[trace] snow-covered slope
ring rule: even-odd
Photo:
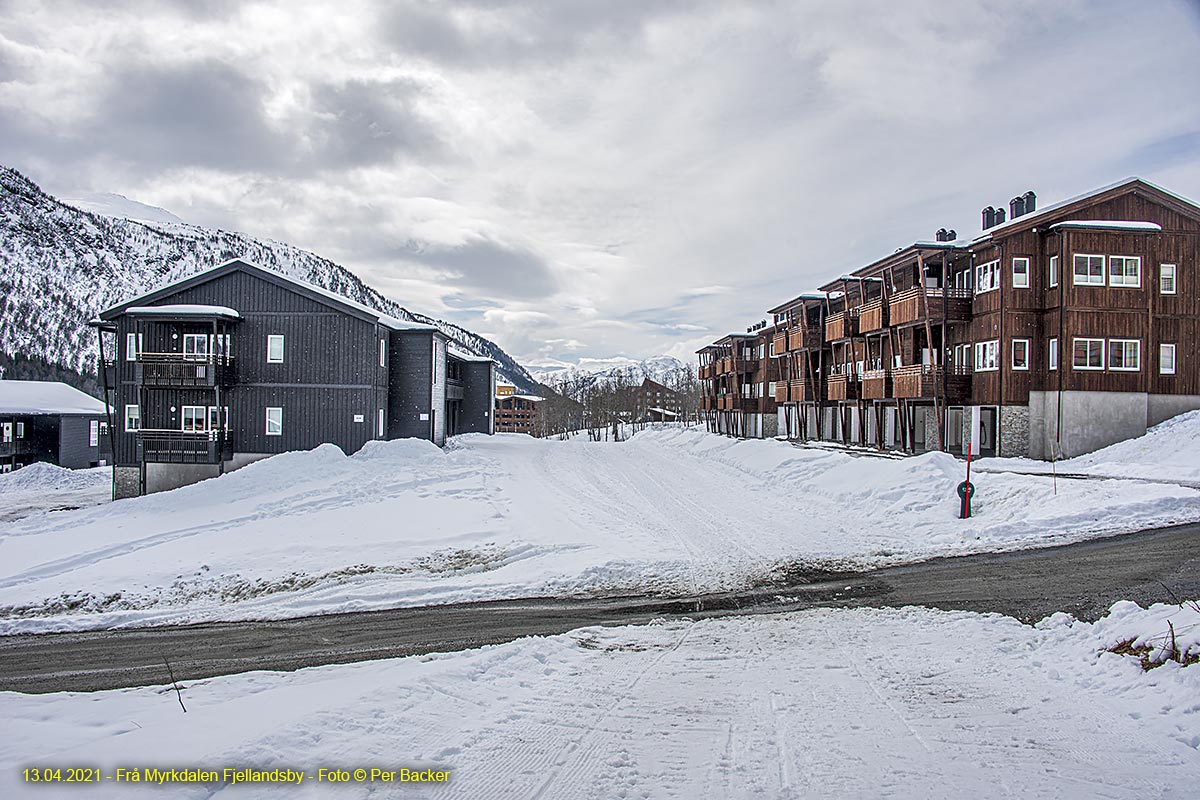
[[[634,383],[640,383],[646,378],[669,386],[673,376],[689,368],[675,357],[664,355],[640,361],[623,357],[615,357],[603,359],[583,358],[576,364],[561,362],[545,362],[531,366],[530,372],[537,381],[550,386],[561,386],[565,381],[568,385],[581,386],[610,382],[620,375],[629,378]]]
[[[0,166],[0,320],[0,353],[29,355],[85,373],[95,370],[96,336],[84,324],[102,308],[235,257],[305,280],[399,318],[436,325],[464,350],[497,360],[502,376],[527,392],[537,388],[528,372],[496,344],[458,326],[409,311],[368,286],[349,271],[331,261],[283,243],[253,238],[244,234],[169,222],[142,222],[83,211],[56,200],[15,170]]]

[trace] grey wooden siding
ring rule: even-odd
[[[431,438],[432,424],[432,344],[435,334],[431,331],[393,331],[389,339],[391,354],[389,358],[388,382],[389,400],[387,413],[388,421],[388,438]]]
[[[494,373],[493,363],[487,362],[462,362],[463,394],[459,416],[459,431],[464,433],[469,432],[493,433]]]

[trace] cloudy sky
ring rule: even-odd
[[[456,321],[494,339],[526,364],[593,357],[678,355],[762,317],[766,308],[946,225],[966,234],[979,230],[979,209],[1033,188],[1043,205],[1136,173],[1187,196],[1200,197],[1200,7],[1195,0],[986,0],[706,3],[699,0],[546,0],[542,2],[228,2],[217,0],[74,3],[0,1],[0,162],[17,168],[55,194],[111,191],[166,208],[190,222],[283,240],[334,259],[409,307]]]

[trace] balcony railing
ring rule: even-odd
[[[855,400],[859,398],[859,382],[851,375],[829,375],[826,385],[829,401],[850,400]]]
[[[790,329],[788,333],[788,350],[794,351],[799,350],[820,348],[822,341],[822,330],[820,326],[804,326]]]
[[[869,370],[862,373],[862,399],[885,399],[889,397],[889,391],[891,387],[891,379],[887,370]]]
[[[139,459],[149,463],[180,463],[213,464],[232,458],[232,442],[227,433],[220,431],[187,431],[164,429],[144,429],[137,432],[137,453]]]
[[[886,307],[882,298],[864,302],[859,308],[859,316],[858,329],[861,334],[883,329],[887,323]]]
[[[858,315],[854,313],[839,312],[829,316],[826,320],[825,327],[825,340],[830,341],[851,337],[857,334],[857,325]]]
[[[775,354],[781,354],[787,351],[788,334],[788,330],[779,330],[773,335],[772,344],[773,350]]]
[[[233,383],[233,356],[211,354],[199,356],[176,353],[139,353],[135,367],[135,378],[138,383],[154,387],[211,387]]]
[[[889,316],[891,325],[902,325],[926,320],[922,312],[922,292],[924,292],[924,305],[928,310],[928,320],[940,322],[944,318],[948,321],[963,321],[971,319],[971,307],[972,297],[970,289],[953,288],[945,290],[938,288],[923,288],[917,287],[900,292],[889,299]]]
[[[789,382],[789,397],[791,402],[813,402],[819,399],[819,391],[814,390],[814,386],[805,379],[794,379]]]
[[[32,441],[26,438],[15,438],[10,441],[0,442],[0,457],[8,457],[28,454],[34,452],[34,447]]]
[[[930,399],[943,396],[950,403],[966,402],[970,394],[970,374],[962,367],[951,367],[948,377],[940,365],[913,365],[893,368],[891,372],[893,380],[893,396],[897,398],[914,399]]]

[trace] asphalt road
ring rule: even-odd
[[[533,599],[450,605],[310,617],[283,621],[230,623],[79,633],[0,637],[0,689],[28,692],[83,691],[169,683],[167,662],[179,682],[258,669],[280,670],[463,649],[510,641],[523,636],[554,634],[589,625],[638,623],[665,616],[707,617],[732,614],[771,613],[822,606],[890,606],[917,605],[982,612],[999,612],[1031,623],[1059,610],[1093,620],[1120,598],[1145,603],[1200,597],[1200,525],[1188,525],[1051,548],[940,559],[862,573],[816,574],[796,571],[776,584],[743,592],[680,598]]]

